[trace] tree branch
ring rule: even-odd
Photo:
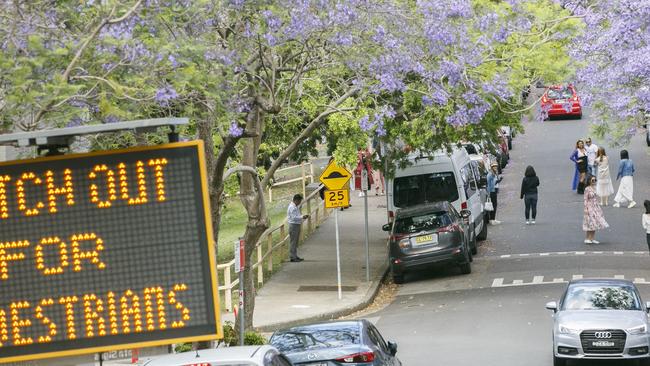
[[[325,119],[329,115],[340,112],[339,111],[338,107],[346,101],[350,97],[356,94],[359,90],[359,86],[352,86],[349,90],[331,105],[327,106],[326,110],[313,119],[300,135],[294,139],[292,143],[286,148],[282,152],[272,164],[267,173],[262,181],[262,186],[265,187],[269,184],[270,179],[272,179],[275,172],[287,157],[293,153],[301,143],[303,143],[311,134]]]

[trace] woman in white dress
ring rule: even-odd
[[[600,147],[598,150],[596,160],[595,158],[595,163],[597,166],[597,180],[596,193],[600,198],[600,204],[606,206],[608,205],[608,197],[614,193],[614,190],[610,174],[608,158],[604,148]]]

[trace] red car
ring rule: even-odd
[[[582,108],[580,99],[573,85],[569,84],[568,86],[563,86],[559,85],[555,86],[551,86],[547,88],[541,100],[541,106],[542,110],[547,112],[549,118],[560,116],[568,116],[577,117],[579,120],[582,116]]]

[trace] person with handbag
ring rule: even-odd
[[[524,199],[525,207],[525,215],[526,225],[535,224],[537,212],[538,191],[538,187],[540,183],[533,166],[528,165],[525,171],[525,175],[522,181],[520,195],[520,199]],[[532,215],[532,221],[530,219]]]
[[[491,202],[492,210],[488,210],[489,212],[489,224],[493,225],[497,225],[501,223],[500,221],[496,220],[497,200],[498,184],[501,179],[498,173],[498,164],[495,162],[491,164],[491,168],[487,175],[487,188],[489,200],[488,202]]]

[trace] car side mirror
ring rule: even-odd
[[[557,312],[557,303],[554,301],[550,301],[552,302],[548,302],[545,307],[549,310],[554,310],[552,311]]]
[[[470,219],[471,215],[471,211],[470,210],[464,209],[465,210],[461,210],[460,214],[461,218],[465,219],[466,220]]]
[[[382,230],[388,232],[392,230],[392,225],[391,223],[387,223],[382,226]]]
[[[646,312],[650,312],[650,302],[646,302]]]
[[[392,356],[395,356],[397,352],[397,343],[388,341],[390,342],[387,342],[388,348],[389,351]]]

